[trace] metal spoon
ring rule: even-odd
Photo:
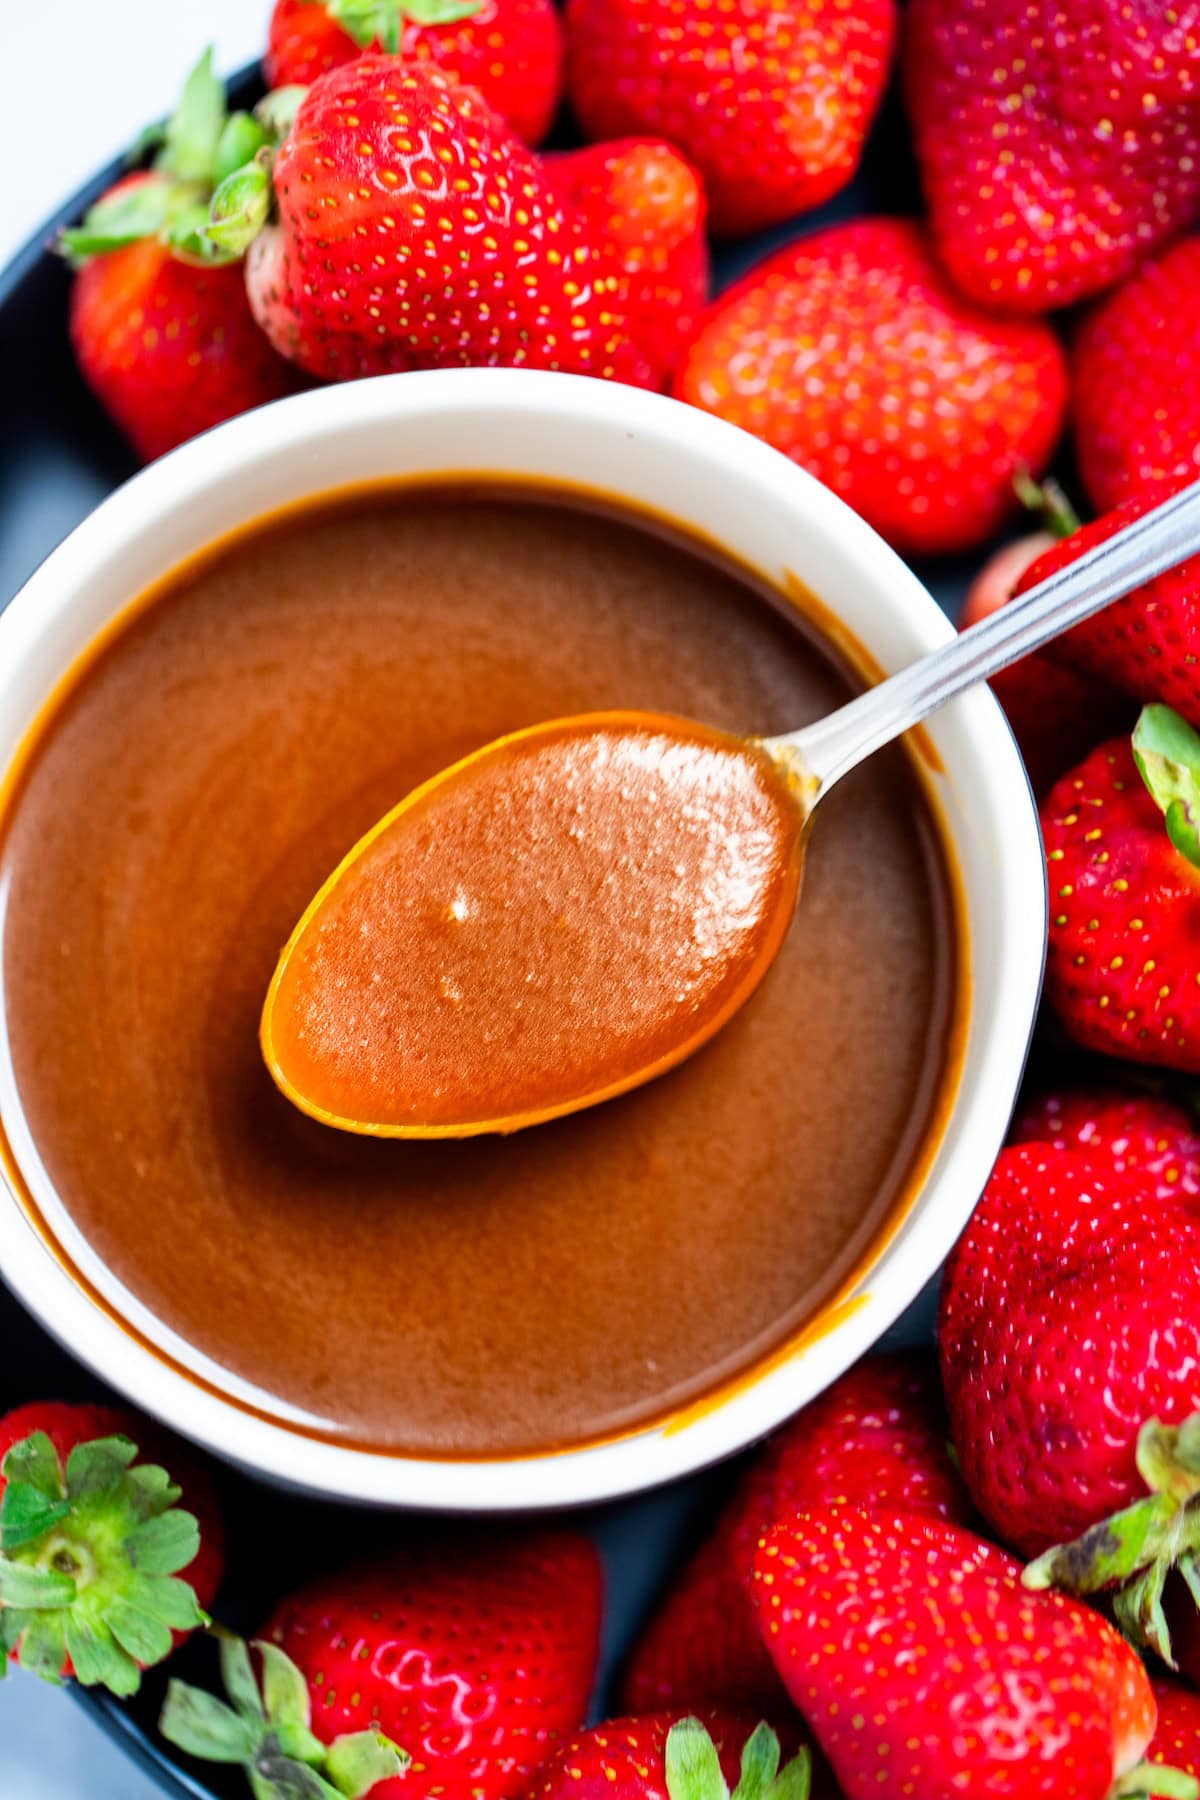
[[[685,721],[632,713],[593,715],[532,727],[474,753],[409,796],[356,845],[309,906],[283,952],[264,1006],[260,1041],[274,1081],[300,1109],[340,1129],[380,1136],[437,1137],[512,1131],[596,1104],[659,1075],[698,1049],[741,1006],[769,968],[789,927],[812,813],[841,776],[954,698],[1200,549],[1200,482],[1179,492],[991,616],[811,726],[768,739],[737,738]]]

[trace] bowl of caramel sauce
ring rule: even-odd
[[[44,1324],[116,1387],[215,1451],[272,1479],[361,1501],[470,1510],[583,1503],[654,1485],[743,1447],[814,1396],[887,1328],[933,1274],[969,1215],[1000,1144],[1024,1060],[1045,950],[1040,841],[1024,772],[998,707],[978,690],[846,780],[823,806],[796,918],[776,964],[746,1007],[687,1063],[603,1105],[512,1134],[420,1142],[355,1137],[303,1114],[274,1085],[259,1053],[258,1019],[280,948],[331,868],[402,795],[485,742],[548,718],[622,707],[688,716],[723,731],[769,734],[806,724],[935,644],[952,628],[913,575],[843,504],[775,451],[673,401],[579,378],[487,369],[406,375],[306,394],[225,425],[148,468],[110,498],[50,557],[0,619],[0,1271]]]

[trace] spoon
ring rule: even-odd
[[[808,832],[819,803],[844,774],[949,701],[1200,549],[1200,482],[1182,490],[1004,608],[812,725],[771,739],[742,738],[668,715],[616,711],[551,721],[497,740],[440,773],[410,794],[357,843],[305,910],[280,957],[261,1016],[261,1049],[276,1084],[302,1111],[341,1130],[377,1136],[427,1138],[510,1132],[596,1104],[648,1081],[690,1056],[735,1013],[762,980],[787,933],[799,890]]]

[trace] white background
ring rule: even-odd
[[[270,0],[56,0],[0,0],[0,164],[6,172],[0,187],[0,265],[96,168],[122,152],[144,123],[167,114],[188,69],[209,41],[216,47],[218,68],[229,73],[261,54]],[[157,1800],[157,1790],[125,1761],[67,1697],[19,1673],[0,1684],[0,1800]]]

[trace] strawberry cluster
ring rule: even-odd
[[[500,365],[569,371],[672,392],[755,433],[816,474],[906,553],[962,552],[982,544],[1014,507],[1013,482],[1048,465],[1064,428],[1070,382],[1080,470],[1093,502],[1108,507],[1195,465],[1199,320],[1192,239],[1170,244],[1200,218],[1200,29],[1192,0],[869,0],[568,0],[560,12],[551,0],[275,0],[263,68],[272,91],[254,112],[228,115],[207,60],[195,71],[153,166],[119,185],[62,244],[78,264],[71,329],[84,376],[143,457],[304,383],[447,365]],[[893,76],[927,200],[922,221],[870,218],[806,231],[803,219],[853,179]],[[709,305],[708,240],[790,225],[793,235]],[[568,154],[538,151],[565,104],[588,147]],[[1078,710],[1080,696],[1038,664],[1041,688]],[[1044,718],[1040,689],[1015,709]],[[1108,293],[1080,318],[1061,311]]]

